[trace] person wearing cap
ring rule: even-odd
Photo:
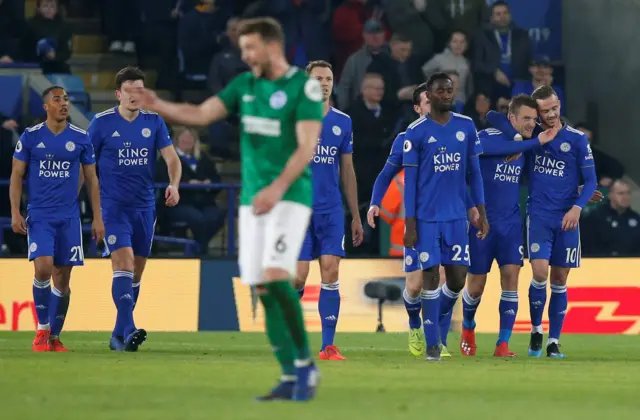
[[[353,102],[359,94],[365,74],[375,55],[380,54],[390,54],[389,46],[387,45],[384,28],[379,20],[375,19],[369,19],[364,26],[364,46],[348,58],[342,73],[339,85],[337,91],[338,105],[341,110],[346,110]]]
[[[563,105],[564,103],[564,96],[562,88],[556,84],[553,83],[553,68],[548,56],[538,55],[533,59],[529,68],[529,72],[531,75],[531,80],[514,80],[512,91],[512,96],[515,96],[519,94],[531,95],[535,89],[544,85],[548,85],[552,87],[557,94],[558,98]],[[560,108],[563,116],[565,114],[567,107],[565,106]]]

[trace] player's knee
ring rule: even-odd
[[[563,286],[567,285],[568,276],[570,269],[568,268],[556,267],[552,267],[551,272],[550,278],[550,282],[552,285]]]
[[[294,280],[294,287],[299,290],[305,287],[309,271],[309,261],[302,261],[297,263],[297,271],[296,276]]]
[[[509,274],[505,274],[501,275],[501,279],[502,289],[504,291],[517,291],[518,285],[518,275],[514,275],[510,273]]]
[[[263,277],[265,282],[270,282],[286,280],[291,278],[291,274],[287,270],[280,268],[266,268],[263,273]]]
[[[467,282],[467,291],[472,298],[477,298],[483,295],[486,284],[486,275],[470,275]]]
[[[414,297],[419,295],[422,290],[422,273],[419,271],[415,271],[407,274],[405,287],[410,296]]]
[[[433,268],[422,272],[422,289],[427,290],[434,290],[438,288],[439,284],[439,276],[436,267],[435,271]]]
[[[64,267],[62,268],[55,268],[53,274],[53,281],[54,287],[65,294],[69,289],[71,274],[71,267]]]
[[[34,277],[38,280],[42,280],[42,281],[51,279],[53,270],[52,267],[36,267],[35,270]]]
[[[267,290],[264,285],[256,285],[255,287],[255,291],[258,295],[262,296],[267,294]]]
[[[322,268],[321,271],[321,279],[323,284],[334,284],[338,281],[339,271],[337,266],[332,265],[332,266],[326,268]]]

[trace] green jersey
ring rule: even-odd
[[[296,131],[296,122],[307,120],[322,121],[322,91],[318,81],[310,78],[302,71],[294,66],[282,77],[274,81],[256,77],[250,71],[239,75],[218,95],[229,113],[236,111],[240,114],[241,128],[241,172],[242,188],[240,198],[241,205],[251,205],[253,199],[259,191],[270,184],[281,174],[289,159],[298,147]],[[312,206],[312,187],[310,170],[308,166],[299,178],[291,184],[283,199],[308,206]]]

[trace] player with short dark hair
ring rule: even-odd
[[[305,70],[309,76],[319,81],[323,95],[323,123],[315,154],[311,162],[313,185],[313,211],[310,224],[305,237],[298,263],[295,286],[302,298],[310,264],[313,259],[319,259],[321,278],[321,287],[318,303],[322,329],[322,341],[319,360],[345,360],[338,347],[333,344],[340,311],[339,272],[340,259],[345,255],[344,241],[345,237],[344,215],[339,180],[341,179],[348,206],[352,216],[351,232],[353,246],[359,246],[363,239],[363,229],[359,214],[357,198],[357,185],[352,156],[353,140],[351,117],[329,105],[333,87],[333,74],[331,65],[325,61],[311,61]]]
[[[427,360],[440,360],[441,354],[439,343],[439,322],[451,312],[464,285],[469,259],[466,197],[468,177],[472,198],[479,211],[478,235],[484,239],[489,230],[484,207],[484,194],[478,158],[482,151],[473,122],[470,118],[451,112],[453,104],[453,85],[449,76],[443,73],[436,73],[427,80],[427,97],[431,103],[431,112],[410,125],[405,134],[403,161],[405,172],[405,197],[406,219],[405,246],[416,249],[420,266],[424,273],[422,297],[423,323],[427,349]],[[446,278],[441,297],[437,274],[441,263],[445,268]]]
[[[102,220],[98,180],[96,175],[94,151],[85,131],[67,122],[69,106],[69,97],[62,87],[52,86],[41,93],[47,117],[46,121],[35,126],[27,128],[16,145],[10,183],[10,193],[12,228],[14,232],[27,235],[29,260],[34,262],[35,274],[33,282],[33,293],[36,313],[38,321],[37,332],[32,348],[37,352],[48,351],[67,352],[59,338],[69,306],[70,296],[70,277],[73,266],[83,266],[84,256],[78,194],[81,171],[87,184],[94,217],[92,228],[92,237],[98,241],[103,239],[105,230]],[[20,213],[20,204],[25,174],[27,176],[28,192],[26,221]],[[52,273],[54,285],[50,288]]]
[[[171,184],[165,189],[165,202],[167,206],[175,206],[179,200],[178,188],[181,176],[181,165],[164,122],[158,114],[141,109],[138,99],[129,93],[127,88],[144,87],[145,75],[139,68],[125,67],[116,74],[115,83],[118,106],[96,114],[89,127],[89,136],[95,149],[101,183],[101,197],[106,231],[105,254],[110,255],[113,269],[112,295],[117,311],[116,322],[109,345],[112,351],[136,351],[146,339],[146,330],[136,328],[132,311],[137,304],[142,274],[151,251],[156,219],[154,184],[157,152],[166,160]]]
[[[509,121],[519,135],[512,139],[496,129],[490,128],[480,132],[479,137],[483,151],[480,160],[484,188],[487,217],[491,230],[484,240],[480,240],[477,236],[478,229],[473,225],[469,232],[469,240],[471,260],[467,284],[462,294],[463,304],[463,326],[460,344],[460,349],[463,356],[474,356],[476,352],[475,327],[475,315],[481,299],[489,272],[495,259],[499,265],[502,291],[499,308],[500,318],[499,336],[494,353],[495,357],[514,357],[508,346],[518,310],[518,277],[524,255],[523,238],[523,230],[519,204],[520,186],[525,159],[522,153],[550,142],[557,135],[557,130],[551,129],[540,134],[537,138],[531,139],[536,126],[537,114],[537,106],[535,101],[526,95],[518,95],[512,99],[509,105]]]
[[[158,99],[153,92],[140,88],[134,93],[150,108],[182,124],[203,126],[225,118],[231,112],[239,112],[241,121],[242,181],[239,215],[240,248],[239,262],[242,282],[255,287],[265,310],[266,331],[282,370],[282,376],[278,386],[258,400],[309,400],[314,397],[318,380],[318,372],[311,356],[299,295],[291,283],[296,277],[297,263],[310,219],[313,189],[309,164],[314,155],[321,129],[323,92],[319,82],[288,63],[284,53],[284,38],[280,24],[272,18],[257,18],[243,21],[240,28],[239,43],[243,59],[252,70],[236,77],[222,92],[199,105],[177,104]]]
[[[555,128],[559,130],[554,141],[527,153],[527,173],[529,180],[529,194],[527,206],[527,243],[533,274],[529,291],[529,305],[532,329],[528,353],[533,357],[541,357],[543,353],[543,337],[542,318],[547,298],[547,283],[549,278],[551,285],[551,298],[549,304],[549,336],[546,348],[547,356],[551,358],[565,358],[559,347],[559,340],[568,304],[566,283],[570,269],[580,267],[580,247],[579,220],[582,208],[596,197],[597,181],[591,149],[585,134],[563,123],[560,118],[561,104],[555,91],[549,86],[541,86],[533,92],[532,97],[536,102],[541,129]],[[506,133],[512,130],[500,115],[492,114],[490,122]],[[584,185],[580,186],[580,177],[584,180]]]
[[[404,271],[406,275],[405,288],[403,292],[403,299],[409,319],[409,351],[415,356],[425,355],[425,342],[420,314],[421,309],[422,273],[419,269],[418,255],[414,249],[405,247],[403,251],[404,255]],[[381,211],[380,207],[386,192],[395,176],[402,172],[403,147],[405,139],[405,132],[400,132],[392,144],[390,154],[382,170],[375,180],[370,206],[367,216],[370,227],[375,228],[375,217],[379,216]],[[413,109],[421,118],[430,112],[430,103],[426,95],[427,89],[426,82],[416,86],[412,96]]]

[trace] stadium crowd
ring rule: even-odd
[[[435,72],[446,72],[455,80],[456,111],[472,117],[478,130],[489,127],[486,116],[491,109],[506,113],[510,97],[521,93],[528,94],[541,85],[551,85],[564,101],[561,64],[533,44],[528,31],[514,23],[508,2],[491,0],[136,0],[38,0],[35,17],[24,18],[24,0],[0,0],[0,63],[27,62],[38,63],[44,73],[70,73],[72,29],[65,19],[99,14],[108,53],[129,55],[144,67],[145,57],[154,56],[161,58],[156,87],[172,91],[178,99],[184,91],[197,91],[196,102],[221,91],[235,76],[248,69],[240,57],[236,33],[239,19],[267,15],[280,20],[286,32],[286,52],[291,63],[303,68],[313,59],[332,62],[336,79],[334,106],[352,116],[354,137],[354,159],[358,182],[358,197],[364,217],[376,175],[383,166],[393,140],[414,118],[411,101],[414,88]],[[629,187],[621,179],[625,170],[617,160],[592,145],[600,187],[608,193],[608,200],[583,216],[584,255],[609,256],[640,255],[638,236],[640,216],[630,208]],[[196,185],[220,181],[216,160],[238,160],[238,119],[231,117],[208,127],[205,133],[182,127],[173,127],[173,138],[183,165],[183,181]],[[225,224],[226,210],[216,201],[217,189],[185,191],[181,205],[160,215],[159,228],[165,223],[184,227],[206,253],[211,240]],[[2,143],[0,179],[8,179],[15,136],[27,122],[0,115]],[[6,231],[3,242],[13,253],[24,253],[23,239]],[[368,240],[360,252],[379,253],[374,231],[367,231]],[[586,133],[591,141],[594,135],[587,122],[574,125]],[[6,199],[0,206],[0,218],[10,215]]]

